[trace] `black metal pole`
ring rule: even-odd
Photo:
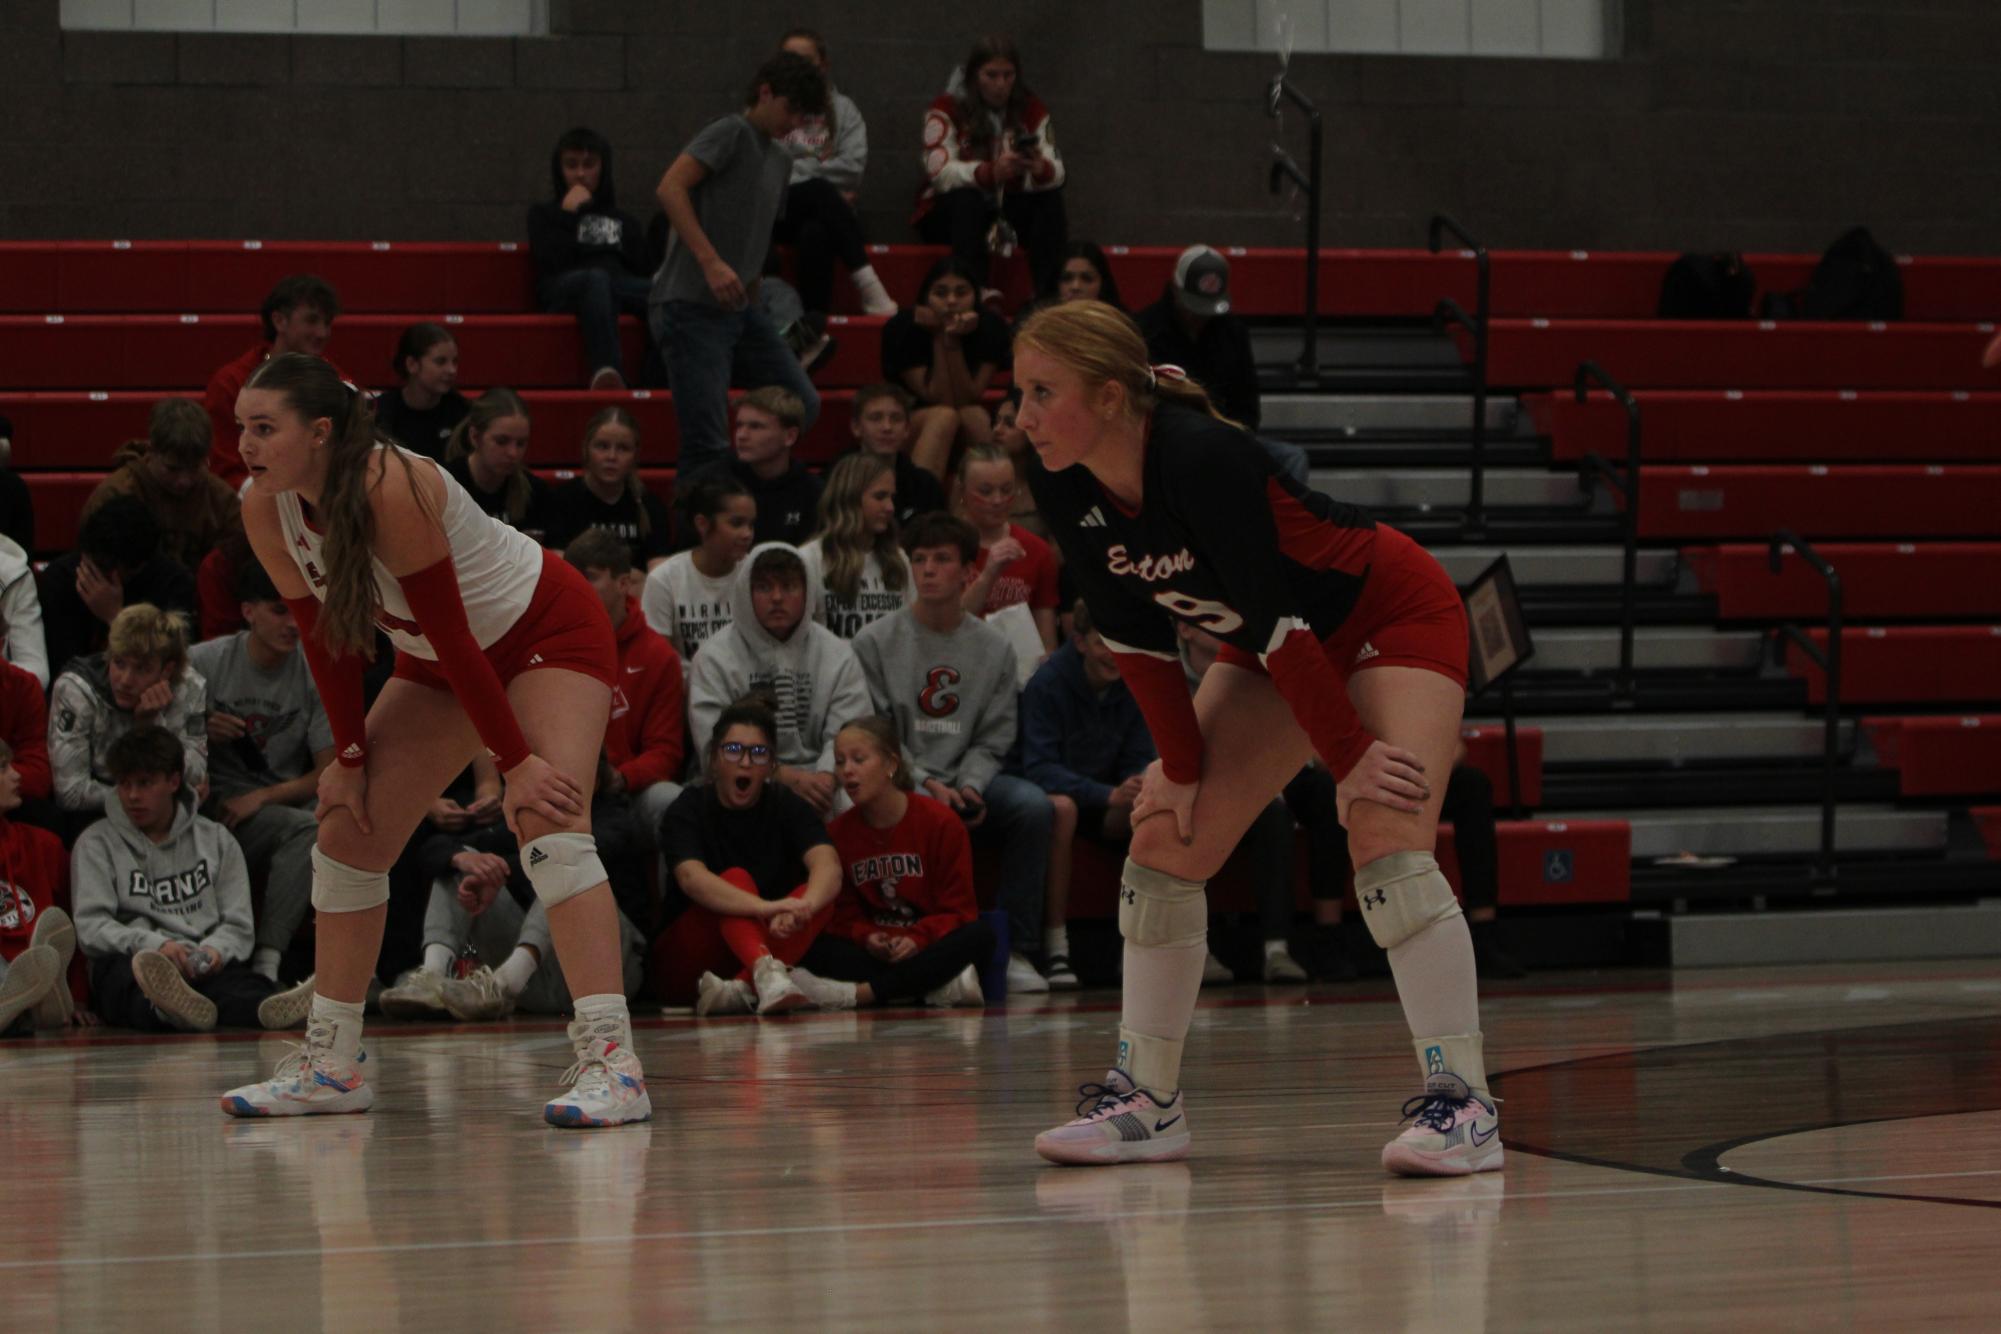
[[[1487,248],[1448,215],[1438,214],[1431,219],[1427,246],[1434,255],[1440,251],[1443,232],[1450,230],[1472,253],[1476,266],[1476,310],[1470,329],[1474,340],[1472,454],[1468,503],[1462,522],[1463,535],[1477,539],[1485,535],[1484,496],[1484,459],[1486,424],[1488,337],[1490,318],[1490,257]]]
[[[1612,479],[1624,500],[1620,664],[1614,687],[1615,702],[1630,703],[1634,696],[1634,645],[1637,615],[1637,542],[1640,513],[1643,438],[1640,408],[1633,396],[1595,362],[1580,363],[1575,374],[1574,391],[1578,404],[1587,402],[1589,384],[1595,380],[1619,402],[1628,417],[1626,463],[1624,479]]]
[[[1277,120],[1282,101],[1291,101],[1308,117],[1310,163],[1308,173],[1301,173],[1295,161],[1276,142],[1272,146],[1271,190],[1276,194],[1281,179],[1289,179],[1306,191],[1308,196],[1302,346],[1295,373],[1303,384],[1318,384],[1317,339],[1318,291],[1321,214],[1323,135],[1322,117],[1313,103],[1295,88],[1282,73],[1272,78],[1267,91],[1267,115]]]
[[[1832,881],[1838,874],[1835,849],[1838,789],[1837,785],[1842,687],[1842,631],[1844,608],[1844,589],[1837,571],[1809,543],[1788,530],[1779,530],[1769,539],[1768,566],[1775,575],[1779,572],[1788,549],[1821,574],[1828,588],[1828,642],[1824,651],[1815,648],[1809,635],[1790,624],[1780,627],[1823,672],[1826,692],[1823,755],[1820,848],[1815,871],[1822,880]]]
[[[1515,704],[1512,689],[1512,671],[1502,682],[1502,697],[1509,782],[1509,807],[1511,819],[1522,819],[1526,813],[1522,798]]]

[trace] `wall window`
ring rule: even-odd
[[[549,33],[549,0],[60,0],[60,24],[65,30],[481,36],[541,36]]]
[[[1620,0],[1203,0],[1203,39],[1206,50],[1225,51],[1589,59],[1615,59],[1621,54]]]

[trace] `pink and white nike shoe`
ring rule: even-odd
[[[1424,1093],[1405,1102],[1402,1119],[1413,1123],[1383,1149],[1382,1164],[1388,1172],[1406,1176],[1459,1176],[1503,1169],[1503,1148],[1499,1135],[1497,1108],[1483,1096],[1472,1091],[1463,1079],[1446,1071],[1428,1077]]]
[[[1163,1104],[1146,1091],[1138,1089],[1127,1072],[1114,1067],[1102,1083],[1081,1085],[1077,1118],[1037,1136],[1035,1150],[1048,1161],[1068,1165],[1109,1165],[1122,1163],[1176,1161],[1187,1157],[1190,1145],[1189,1124],[1179,1092]]]

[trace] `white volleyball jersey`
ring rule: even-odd
[[[543,569],[543,551],[528,535],[488,517],[449,473],[424,456],[401,451],[414,468],[435,470],[444,485],[443,526],[471,633],[482,649],[490,647],[513,627],[530,603]],[[437,651],[417,625],[399,583],[380,560],[371,559],[381,607],[377,622],[399,652],[436,662]],[[298,494],[289,491],[278,494],[278,511],[289,551],[316,597],[325,601],[323,536],[306,521]],[[392,472],[387,484],[401,483]]]

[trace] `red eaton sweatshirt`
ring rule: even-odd
[[[13,821],[0,814],[0,956],[11,962],[30,946],[39,917],[52,906],[71,912],[69,885],[70,858],[55,835],[47,830]],[[80,949],[73,956],[68,979],[73,998],[80,1007],[88,1003],[88,973]]]
[[[924,948],[977,919],[969,835],[957,813],[926,796],[912,794],[903,820],[887,831],[871,827],[854,808],[830,822],[829,831],[843,866],[845,885],[826,931],[860,942],[876,931],[908,936]]]
[[[685,741],[685,687],[681,658],[668,640],[648,626],[636,598],[627,597],[625,617],[617,632],[619,671],[605,745],[607,756],[633,793],[658,782],[677,779],[681,773]]]
[[[47,712],[42,688],[37,678],[26,670],[0,659],[0,733],[14,752],[13,764],[21,776],[20,796],[25,799],[48,798],[52,793],[52,774],[47,747]]]

